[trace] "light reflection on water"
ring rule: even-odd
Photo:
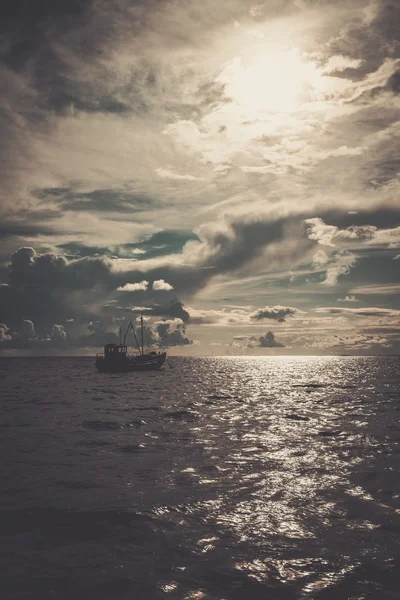
[[[2,496],[2,507],[51,506],[85,515],[86,520],[100,511],[122,514],[111,525],[110,516],[100,517],[107,534],[98,544],[99,564],[86,574],[89,580],[95,579],[102,564],[100,578],[109,577],[110,547],[118,557],[118,573],[128,579],[126,595],[114,590],[113,600],[133,596],[220,600],[241,600],[245,598],[393,598],[400,528],[398,475],[400,435],[396,392],[399,388],[398,360],[348,357],[230,357],[206,359],[174,359],[170,371],[126,377],[102,376],[76,362],[55,368],[53,386],[37,362],[29,371],[25,363],[23,380],[13,368],[6,372],[11,397],[3,406],[3,423],[9,423],[2,439],[2,477],[11,483],[11,492]],[[75,555],[88,552],[85,542],[75,540]],[[60,375],[60,369],[69,367],[69,379]],[[72,559],[62,554],[67,571]],[[18,396],[14,395],[13,378],[18,381]],[[15,436],[24,424],[24,438]],[[39,542],[29,538],[35,553]],[[14,556],[20,555],[15,541]],[[13,568],[22,567],[18,558]]]
[[[378,382],[374,383],[359,366],[363,361],[357,358],[346,360],[329,357],[295,359],[287,357],[283,359],[225,360],[226,367],[236,362],[236,377],[219,389],[218,400],[206,413],[202,412],[193,430],[221,472],[218,483],[219,500],[209,505],[206,520],[235,533],[238,542],[255,545],[265,551],[276,549],[276,544],[288,544],[296,553],[296,541],[306,539],[313,540],[312,553],[317,549],[328,558],[324,563],[324,575],[303,587],[303,595],[308,596],[337,584],[360,563],[354,556],[348,557],[348,564],[341,567],[333,563],[334,554],[344,554],[349,544],[359,543],[359,555],[365,554],[361,538],[353,537],[356,531],[375,530],[381,526],[359,515],[347,515],[347,497],[358,497],[364,504],[375,500],[366,490],[354,484],[354,470],[365,461],[366,456],[373,454],[377,439],[358,430],[368,428],[367,416],[372,416],[376,410],[370,393],[382,385]],[[280,580],[302,579],[313,572],[295,571],[293,564],[312,567],[314,559],[270,559],[237,562],[234,567],[260,582],[271,579],[271,567],[278,569]]]

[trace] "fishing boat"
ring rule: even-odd
[[[143,316],[141,316],[141,344],[139,344],[134,325],[130,320],[122,342],[122,333],[120,328],[120,344],[106,344],[104,347],[104,353],[97,354],[95,364],[98,371],[110,373],[125,373],[137,371],[159,370],[166,360],[166,352],[156,351],[144,352],[144,333]],[[137,354],[132,354],[128,352],[128,347],[126,344],[126,339],[130,329],[132,330],[135,340],[138,352]]]

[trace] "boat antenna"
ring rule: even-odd
[[[121,347],[122,344],[122,329],[120,325],[119,332],[119,343]]]
[[[141,314],[141,340],[142,356],[144,353],[144,339],[143,322],[143,314]]]

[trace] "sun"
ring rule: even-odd
[[[318,70],[314,63],[305,61],[297,48],[285,49],[274,47],[265,46],[261,51],[260,47],[258,52],[250,55],[238,56],[226,63],[216,81],[224,85],[226,94],[250,118],[258,118],[261,113],[278,113],[293,112],[305,103],[311,102],[319,98],[322,92],[323,84],[323,76]]]

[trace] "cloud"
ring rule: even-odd
[[[182,174],[175,173],[171,171],[168,169],[157,168],[156,171],[157,175],[163,178],[165,178],[175,180],[198,181],[202,181],[203,179],[204,178],[194,176],[189,174],[182,175]]]
[[[373,307],[361,308],[354,308],[332,307],[321,307],[316,309],[317,314],[318,313],[341,314],[345,315],[365,317],[396,317],[396,318],[400,316],[400,310]]]
[[[343,298],[338,298],[338,301],[343,302],[357,302],[360,300],[356,298],[355,295],[348,295]]]
[[[255,266],[259,264],[267,265],[271,269],[301,263],[311,250],[312,244],[304,237],[302,223],[295,218],[278,216],[273,214],[257,213],[244,214],[240,212],[235,214],[227,215],[214,223],[200,226],[196,231],[200,241],[192,241],[187,243],[183,251],[183,259],[188,263],[207,269],[212,269],[211,273],[204,272],[206,279],[219,273],[240,272],[243,267]]]
[[[338,229],[337,227],[325,224],[321,218],[313,218],[311,219],[306,219],[305,222],[308,227],[307,232],[309,238],[314,240],[323,245],[328,246],[334,246],[332,240]]]
[[[328,225],[320,218],[305,219],[308,237],[316,241],[321,245],[333,247],[345,243],[348,245],[360,246],[360,244],[364,246],[391,247],[400,242],[400,227],[396,227],[388,229],[380,229],[373,225],[356,225],[350,226],[342,230],[336,226]]]
[[[351,58],[341,55],[334,55],[329,57],[329,58],[323,69],[323,72],[330,74],[330,73],[344,71],[348,69],[355,69],[359,68],[362,64],[364,60]]]
[[[125,307],[112,304],[105,307],[107,309],[111,309],[112,313],[115,309],[120,312],[143,314],[156,317],[165,317],[166,319],[175,318],[181,319],[185,324],[188,323],[190,317],[188,311],[186,311],[182,302],[176,300],[174,301],[163,305],[154,303],[149,303],[144,306],[138,306],[134,305]]]
[[[322,250],[317,250],[313,256],[313,267],[316,268],[324,267],[329,261],[330,260],[327,254]]]
[[[268,333],[263,336],[259,336],[258,340],[260,347],[265,348],[285,347],[283,346],[285,345],[281,343],[276,340],[274,335],[270,330]]]
[[[84,333],[74,340],[74,344],[81,347],[102,347],[106,344],[111,343],[118,344],[119,340],[118,337],[114,331],[108,331],[105,323],[101,321],[92,321],[87,325],[86,330],[90,333]]]
[[[147,346],[157,345],[162,347],[179,346],[185,346],[193,344],[193,340],[186,335],[186,324],[179,318],[175,318],[171,319],[159,320],[151,324],[144,324],[143,333],[144,344]],[[140,338],[140,332],[136,331],[136,335]]]
[[[312,267],[316,270],[320,270],[325,271],[325,277],[321,283],[327,286],[332,286],[336,285],[339,277],[343,275],[347,275],[357,259],[355,255],[344,249],[334,252],[330,251],[330,256],[324,250],[318,249],[313,256]],[[338,230],[336,227],[327,226],[319,219],[311,219],[307,221],[312,221],[312,231],[308,230],[308,234],[310,238],[315,240],[324,245],[333,247],[334,245],[331,241],[333,236],[332,229]]]
[[[253,17],[260,17],[263,15],[266,8],[266,4],[262,3],[263,4],[256,4],[252,6],[249,10],[249,14]]]
[[[188,306],[188,312],[190,316],[190,325],[216,325],[224,327],[231,327],[235,325],[242,325],[250,322],[249,311],[244,308],[240,308],[238,307],[232,310],[228,310],[227,308],[215,309],[196,309]]]
[[[179,318],[157,322],[153,325],[158,335],[160,346],[183,346],[192,344],[193,342],[186,334],[185,323],[180,319]]]
[[[49,253],[38,256],[34,249],[30,247],[23,247],[12,254],[10,269],[10,277],[9,281],[11,285],[20,283],[27,284],[48,284],[50,281],[53,286],[57,282],[60,271],[68,264],[64,257]]]
[[[285,322],[286,317],[295,315],[298,309],[291,307],[287,307],[278,305],[278,306],[271,307],[267,306],[262,309],[258,309],[254,312],[249,315],[251,320],[255,321],[259,321],[265,319],[271,319],[275,320],[279,322]]]
[[[173,290],[173,286],[168,283],[162,279],[153,282],[152,289],[158,291],[168,291]]]
[[[163,302],[154,302],[153,293],[149,290],[148,281],[140,278],[144,273],[137,269],[135,260],[122,261],[105,257],[86,257],[69,260],[65,257],[51,253],[37,254],[33,248],[25,247],[13,254],[9,272],[9,285],[0,287],[0,303],[2,307],[2,319],[9,327],[21,329],[24,315],[29,316],[29,323],[36,323],[42,336],[57,337],[59,343],[64,336],[61,329],[51,329],[55,323],[67,333],[68,343],[74,344],[76,339],[80,339],[81,345],[102,345],[104,341],[101,335],[107,331],[107,325],[111,327],[113,318],[123,311],[127,313],[132,312],[132,296],[118,292],[118,288],[139,295],[150,315],[168,318],[180,318],[187,323],[189,316],[182,303],[167,288],[167,279],[154,277],[154,281],[165,281],[164,289],[153,292],[163,299]],[[84,332],[85,323],[101,319],[103,329],[92,331],[88,334]],[[32,327],[25,332],[25,337],[35,337]],[[64,328],[68,323],[73,323],[73,335]],[[158,275],[161,271],[153,268],[152,274]]]
[[[4,324],[0,324],[0,343],[4,349],[29,349],[33,351],[38,350],[44,350],[54,348],[63,348],[67,347],[67,334],[63,326],[55,324],[51,327],[49,332],[37,333],[34,323],[30,320],[25,320],[21,322],[17,332],[12,330]]]
[[[274,334],[270,330],[264,335],[258,337],[253,335],[247,336],[235,336],[233,344],[240,347],[255,348],[280,348],[285,347],[283,344],[277,341]]]
[[[355,294],[364,295],[384,295],[384,296],[400,294],[400,284],[378,284],[374,285],[368,285],[355,287],[350,290]]]
[[[124,285],[117,288],[118,291],[128,292],[139,291],[146,291],[149,284],[149,282],[145,280],[140,281],[142,282],[131,283],[127,283]]]
[[[3,323],[0,323],[0,343],[2,343],[10,341],[12,339],[10,330],[9,329],[7,325]]]
[[[326,270],[325,279],[321,283],[327,286],[332,286],[336,285],[339,277],[343,275],[347,275],[350,271],[350,269],[356,261],[356,256],[353,254],[345,250],[341,250],[333,255],[333,258],[330,263],[326,266]]]
[[[132,213],[148,210],[159,205],[155,199],[145,195],[134,192],[125,187],[110,189],[96,189],[81,191],[79,187],[75,188],[48,188],[36,189],[32,191],[32,195],[42,201],[48,202],[65,211],[86,211],[104,213]]]
[[[388,338],[384,336],[374,335],[354,334],[356,335],[334,335],[322,338],[318,338],[309,343],[307,343],[305,347],[321,349],[329,349],[329,348],[346,350],[367,350],[376,347],[387,348],[391,348],[391,344]]]
[[[63,326],[61,325],[54,324],[52,328],[52,330],[50,334],[50,339],[55,345],[59,345],[63,346],[67,341],[67,334]]]
[[[32,321],[30,320],[24,319],[26,320],[23,320],[18,332],[21,337],[28,339],[32,339],[36,337],[36,333],[34,325]]]

